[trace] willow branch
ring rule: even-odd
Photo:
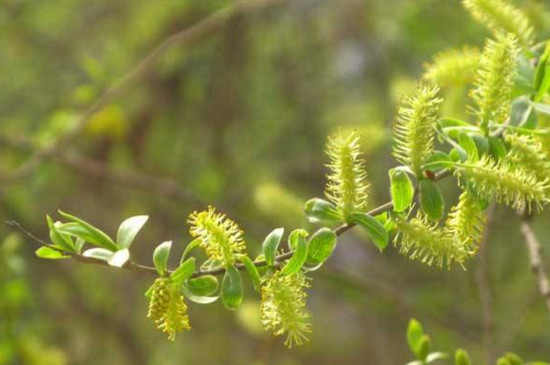
[[[528,249],[531,270],[536,275],[540,293],[544,300],[550,316],[550,282],[548,278],[542,255],[542,247],[536,236],[535,232],[528,221],[528,218],[524,218],[520,228],[523,235],[525,243]]]
[[[226,24],[236,16],[252,13],[286,1],[287,0],[245,0],[218,11],[192,26],[170,36],[154,49],[133,68],[110,87],[105,90],[98,99],[75,120],[70,129],[53,143],[44,148],[37,151],[10,176],[10,181],[14,182],[27,177],[38,167],[44,158],[51,155],[76,138],[87,126],[91,117],[110,103],[136,82],[149,73],[157,62],[167,51],[176,46],[184,45],[191,46],[209,37],[223,29]]]
[[[123,186],[137,189],[158,194],[181,201],[199,204],[204,204],[203,200],[199,198],[191,191],[174,180],[167,178],[159,177],[139,172],[112,168],[108,165],[97,160],[91,159],[74,152],[70,153],[59,150],[45,157],[60,165],[71,169],[76,172],[88,177],[110,181]],[[4,145],[21,151],[30,152],[34,151],[32,144],[28,139],[19,137],[14,139],[0,134],[0,145]]]
[[[83,263],[109,266],[108,263],[102,260],[72,252],[67,252],[58,248],[39,238],[23,227],[17,221],[5,221],[6,224],[20,231],[27,236],[38,243],[46,246],[58,251],[63,254],[69,256],[75,260]],[[122,267],[123,269],[140,272],[157,273],[156,269],[153,267],[137,263],[129,259]],[[390,212],[393,208],[393,203],[390,201],[373,209],[366,213],[371,216],[375,216],[385,212]],[[218,268],[216,269],[196,271],[190,278],[194,278],[209,275],[221,275],[225,273],[226,268]],[[332,230],[338,237],[356,225],[352,223],[345,223]],[[277,265],[290,258],[294,252],[290,250],[275,257],[276,266]],[[439,181],[451,175],[450,170],[444,170],[435,175],[433,181]],[[263,267],[268,264],[265,260],[254,261],[255,267]],[[238,263],[234,266],[239,270],[244,270],[246,266],[242,263]],[[169,274],[174,270],[168,270]]]

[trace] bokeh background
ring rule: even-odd
[[[470,19],[457,0],[284,0],[232,18],[213,34],[190,45],[176,45],[157,59],[149,71],[92,116],[86,128],[20,180],[9,177],[35,150],[56,142],[91,104],[168,36],[236,3],[226,0],[94,0],[1,0],[0,7],[0,220],[14,219],[40,237],[48,238],[44,215],[61,208],[114,233],[120,222],[129,215],[148,214],[151,218],[133,247],[135,261],[151,265],[151,252],[158,243],[173,238],[177,254],[190,240],[185,219],[190,212],[214,204],[243,226],[250,252],[257,253],[264,236],[274,227],[309,227],[301,208],[308,198],[322,195],[325,174],[323,150],[326,136],[339,130],[357,129],[361,134],[372,186],[372,207],[389,199],[387,170],[397,163],[391,159],[391,126],[399,97],[411,90],[433,52],[465,44],[482,45],[486,31]],[[390,248],[382,256],[361,232],[345,233],[331,262],[314,274],[309,303],[314,331],[310,344],[290,351],[260,328],[257,297],[249,286],[243,306],[233,314],[217,303],[204,306],[188,304],[193,329],[170,342],[146,319],[147,301],[143,294],[154,278],[143,274],[69,261],[43,261],[32,254],[38,245],[3,224],[0,228],[0,364],[62,365],[67,364],[228,364],[283,365],[314,364],[403,364],[411,358],[405,342],[405,327],[412,316],[422,321],[437,350],[450,351],[460,346],[469,350],[478,365],[510,349],[529,359],[550,360],[550,323],[528,263],[527,253],[513,212],[497,207],[485,249],[466,268],[440,271],[409,261]],[[545,0],[519,0],[543,39],[550,37],[550,4]],[[445,90],[447,114],[464,118],[465,90]],[[546,248],[550,237],[547,212],[533,223]],[[451,181],[442,183],[449,203],[457,198]]]

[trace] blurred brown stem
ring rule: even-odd
[[[530,261],[530,265],[531,269],[536,276],[540,293],[544,300],[550,316],[550,282],[548,278],[546,269],[544,265],[542,253],[542,247],[536,236],[534,231],[529,222],[527,217],[524,217],[521,228],[525,243],[527,245]]]

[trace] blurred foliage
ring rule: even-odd
[[[366,167],[373,186],[371,205],[389,200],[388,169],[396,163],[389,159],[389,135],[396,104],[410,89],[433,53],[465,44],[478,45],[487,33],[463,11],[458,1],[424,0],[294,0],[263,11],[235,18],[213,37],[188,47],[176,47],[164,55],[153,71],[96,114],[82,137],[62,150],[69,155],[83,155],[113,171],[137,172],[178,181],[188,194],[175,197],[162,191],[114,182],[93,173],[90,164],[65,164],[50,158],[28,180],[13,184],[0,182],[0,219],[16,219],[41,237],[48,237],[43,213],[63,208],[113,232],[123,217],[147,212],[152,218],[135,248],[136,261],[147,263],[154,244],[175,236],[174,252],[188,242],[185,224],[187,213],[213,203],[232,216],[245,229],[250,249],[259,251],[261,239],[273,225],[301,225],[298,203],[322,190],[325,171],[322,151],[326,136],[340,129],[356,129],[368,154]],[[9,235],[8,227],[0,227],[3,240],[0,267],[0,364],[312,364],[400,364],[409,359],[403,335],[410,317],[419,317],[438,341],[438,348],[450,352],[459,344],[468,349],[474,363],[481,363],[487,348],[499,354],[509,350],[533,358],[549,358],[550,334],[546,310],[539,298],[513,212],[499,208],[494,217],[500,229],[491,231],[487,256],[476,259],[465,272],[459,269],[440,272],[409,262],[390,250],[383,257],[359,235],[346,235],[327,270],[310,293],[314,332],[311,345],[290,351],[259,330],[256,303],[245,301],[235,317],[227,316],[219,303],[208,306],[189,305],[194,330],[167,344],[144,317],[147,300],[141,295],[151,278],[66,262],[44,264],[32,255],[36,243]],[[215,11],[235,3],[231,0],[167,0],[159,3],[143,0],[51,1],[5,0],[0,5],[0,86],[0,176],[6,176],[29,156],[29,150],[50,144],[77,119],[84,110],[167,36],[194,24]],[[526,10],[543,40],[550,37],[550,8],[545,0],[517,0]],[[491,339],[484,338],[478,283],[482,263],[491,283],[492,310]],[[467,95],[463,90],[446,91],[445,112],[461,117],[456,107]],[[535,225],[543,243],[550,239],[546,213]],[[443,183],[443,193],[454,199],[457,191]]]

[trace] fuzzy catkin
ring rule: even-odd
[[[397,120],[394,127],[394,137],[393,156],[402,163],[410,167],[417,176],[421,176],[421,165],[434,149],[434,143],[435,125],[437,121],[440,107],[443,100],[438,97],[439,89],[437,86],[419,86],[413,96],[404,98],[399,109]]]
[[[326,149],[330,162],[327,166],[330,171],[327,177],[326,195],[328,199],[334,203],[340,216],[345,220],[353,213],[358,212],[363,212],[367,206],[369,185],[360,149],[359,136],[354,132],[346,136],[339,134],[333,137],[329,138]]]

